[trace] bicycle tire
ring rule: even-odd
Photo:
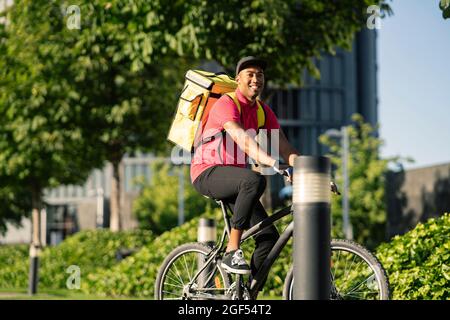
[[[174,249],[165,259],[159,269],[155,284],[155,300],[164,300],[164,288],[165,280],[171,266],[176,265],[176,261],[187,254],[200,254],[206,256],[213,249],[208,246],[201,243],[187,243],[189,244],[184,244]],[[214,264],[214,267],[217,268],[222,279],[220,280],[222,285],[224,286],[224,290],[230,288],[230,282],[229,275],[218,264]],[[178,275],[178,280],[180,280],[181,275]],[[186,259],[183,263],[186,264]],[[186,285],[184,282],[182,285]],[[181,296],[180,299],[184,299]]]
[[[384,269],[379,261],[372,253],[362,246],[350,240],[332,239],[331,246],[332,255],[336,252],[340,251],[353,253],[362,259],[373,270],[379,290],[379,300],[390,300],[390,291],[388,278]],[[285,279],[283,290],[283,299],[288,300],[293,300],[293,267],[291,267]],[[334,299],[331,296],[330,299]]]

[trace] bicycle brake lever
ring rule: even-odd
[[[292,178],[293,174],[293,168],[291,167],[288,168],[283,171],[283,176],[287,177],[288,178]]]
[[[331,192],[332,192],[337,195],[341,195],[341,194],[338,189],[337,185],[332,181],[330,181]]]

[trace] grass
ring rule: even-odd
[[[148,298],[136,297],[106,297],[94,295],[86,294],[76,290],[60,289],[53,289],[38,290],[37,294],[33,295],[29,295],[26,289],[0,289],[0,300],[149,300]]]
[[[149,297],[113,297],[107,296],[107,297],[89,294],[85,294],[81,292],[76,290],[60,289],[52,289],[38,290],[38,293],[34,295],[29,295],[26,289],[22,288],[18,289],[10,289],[0,288],[0,300],[153,300],[153,296]],[[281,297],[261,295],[258,298],[258,300],[281,300]]]

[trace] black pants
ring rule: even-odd
[[[233,211],[231,222],[233,228],[241,230],[248,229],[268,217],[268,216],[259,200],[264,191],[266,184],[265,177],[249,169],[230,166],[216,166],[206,170],[195,180],[193,184],[196,190],[202,194],[215,199],[222,200],[230,205]],[[256,245],[256,247],[251,259],[251,268],[253,277],[278,239],[279,233],[275,227],[271,226],[254,237]]]

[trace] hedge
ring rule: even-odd
[[[0,245],[0,288],[24,288],[27,286],[28,266],[29,246],[24,244],[18,245]]]
[[[163,260],[175,247],[182,244],[196,241],[198,217],[181,226],[173,229],[155,238],[149,232],[137,231],[114,233],[107,230],[95,231],[83,231],[67,239],[57,246],[45,249],[42,255],[40,273],[40,288],[65,288],[68,275],[66,271],[67,267],[74,264],[81,268],[81,290],[86,293],[102,296],[135,296],[152,298],[157,271]],[[377,248],[376,253],[388,274],[394,299],[450,299],[450,214],[446,214],[438,219],[430,219],[425,223],[421,223],[413,230],[401,236],[394,237],[391,242],[383,244]],[[22,288],[27,286],[28,276],[28,247],[24,245],[18,246],[0,246],[0,288]],[[292,263],[292,239],[271,270],[264,290],[263,295],[280,296],[285,276]],[[118,262],[115,256],[118,249],[123,247],[130,248],[141,248],[136,253]],[[249,240],[243,247],[247,260],[255,248],[253,240]],[[278,227],[280,234],[291,219],[285,219]],[[221,216],[216,212],[219,231],[223,226]]]
[[[46,288],[59,289],[66,288],[66,282],[69,275],[66,271],[69,266],[75,265],[80,268],[82,278],[86,275],[95,272],[100,268],[110,268],[119,262],[116,259],[116,254],[119,249],[125,248],[138,250],[145,245],[151,242],[154,238],[149,231],[136,230],[119,232],[115,233],[108,230],[90,230],[78,232],[74,235],[67,238],[59,245],[47,247],[42,251],[39,263],[39,288]],[[10,246],[0,246],[0,288],[26,288],[28,284],[28,272],[29,268],[28,245]]]
[[[446,213],[442,217],[430,219],[425,223],[420,223],[411,231],[401,236],[394,237],[391,242],[379,246],[377,250],[377,255],[386,270],[388,274],[391,286],[393,299],[411,300],[426,299],[431,299],[446,300],[450,299],[450,214]]]

